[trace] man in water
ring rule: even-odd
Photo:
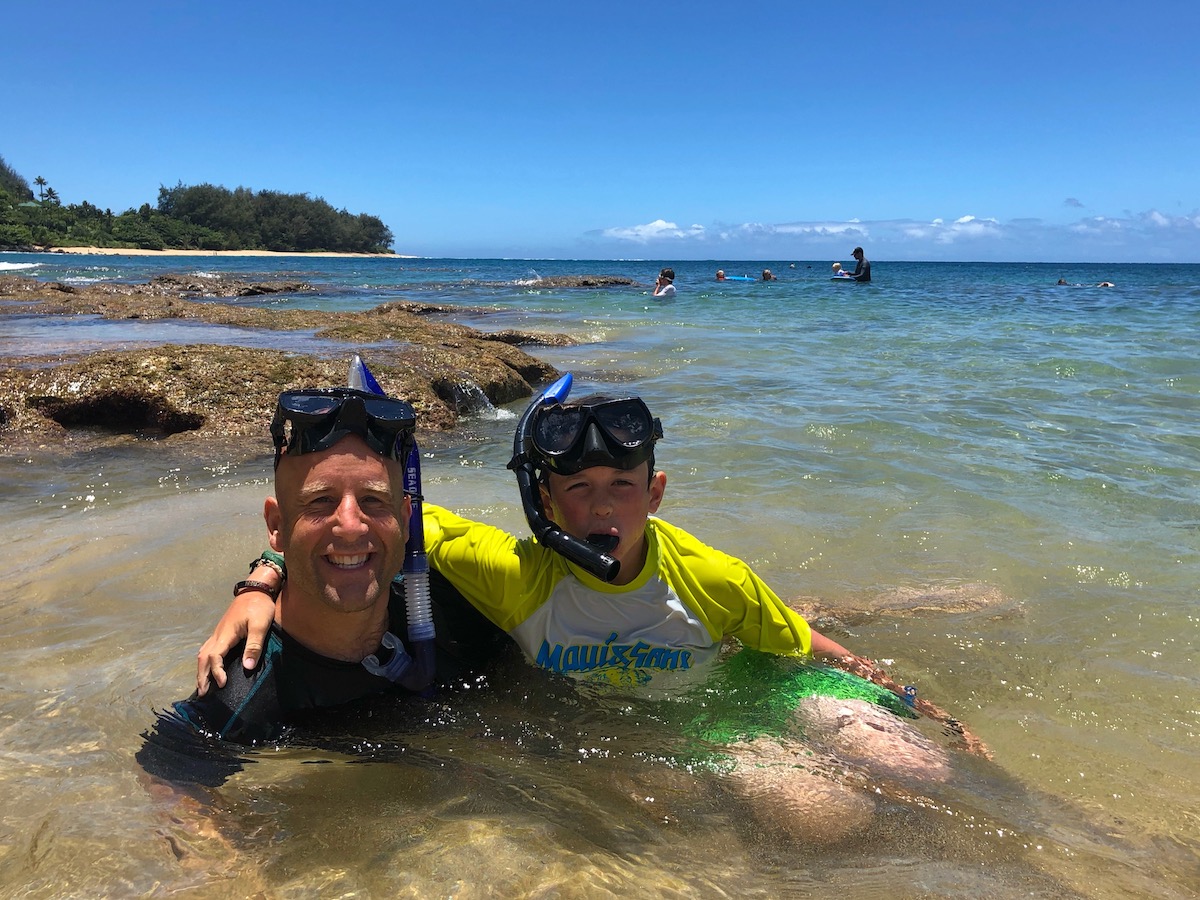
[[[177,717],[202,732],[240,743],[278,739],[286,726],[313,709],[340,705],[374,694],[419,691],[433,680],[433,647],[408,647],[394,635],[407,633],[404,591],[392,581],[403,567],[412,507],[404,488],[404,463],[413,445],[415,413],[408,403],[347,388],[281,393],[271,428],[276,453],[274,494],[265,500],[264,514],[271,551],[263,556],[288,562],[282,584],[247,579],[236,586],[233,594],[262,593],[277,599],[262,649],[262,664],[248,671],[239,664],[245,644],[235,647],[218,687],[174,704]],[[252,566],[275,577],[284,572],[281,564],[259,559]]]
[[[863,282],[871,282],[871,276],[870,271],[871,267],[870,263],[865,257],[863,249],[860,245],[853,250],[852,255],[857,262],[855,270],[851,275],[856,281]]]

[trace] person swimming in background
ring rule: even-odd
[[[726,280],[726,276],[724,270],[717,270],[715,278],[718,281],[722,281]]]
[[[1115,287],[1114,283],[1107,281],[1102,281],[1096,286],[1103,287]]]
[[[761,278],[763,282],[768,281],[778,280],[776,276],[772,273],[770,269],[763,269]]]
[[[653,296],[658,297],[673,297],[676,293],[676,289],[673,283],[675,276],[673,268],[663,268],[660,273],[656,281]]]
[[[1061,278],[1057,281],[1057,286],[1068,286],[1069,284],[1065,279]]]

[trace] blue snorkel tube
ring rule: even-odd
[[[376,653],[367,657],[361,662],[372,674],[383,677],[416,693],[428,694],[434,681],[436,668],[435,637],[429,586],[429,569],[424,547],[419,449],[414,441],[404,467],[404,490],[411,502],[410,534],[406,546],[402,575],[405,591],[409,643],[412,649],[410,656],[402,642],[390,632],[385,632],[381,642],[384,648],[393,652],[386,663],[381,663]],[[350,367],[348,386],[359,390],[387,396],[361,358],[356,353]]]
[[[568,372],[543,391],[527,408],[518,423],[514,440],[514,454],[508,466],[516,476],[526,518],[535,537],[538,541],[605,582],[611,582],[619,572],[620,562],[602,549],[566,533],[547,518],[537,483],[536,469],[531,455],[532,443],[530,428],[535,414],[541,407],[554,403],[562,403],[569,394],[573,378]]]

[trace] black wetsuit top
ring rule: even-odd
[[[196,695],[173,704],[173,709],[160,714],[137,757],[147,771],[170,779],[217,785],[241,765],[234,753],[222,754],[202,736],[242,744],[279,741],[291,726],[300,726],[316,710],[345,705],[380,694],[395,694],[398,700],[413,695],[382,676],[373,675],[360,663],[327,658],[305,647],[273,624],[258,667],[247,673],[241,663],[244,640],[225,656],[226,685],[220,689],[214,684],[203,698]],[[430,570],[430,591],[436,634],[436,678],[441,683],[482,668],[512,645],[511,639],[479,614],[440,574]],[[402,585],[393,584],[389,604],[389,630],[407,645],[407,616]],[[382,660],[391,652],[380,649],[377,654]]]
[[[852,275],[859,282],[871,282],[870,267],[870,262],[864,257],[858,260],[856,267]]]

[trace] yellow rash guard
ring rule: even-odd
[[[518,539],[500,529],[463,518],[433,504],[424,503],[425,546],[429,561],[481,612],[515,639],[529,659],[540,667],[582,679],[643,686],[663,674],[695,672],[714,662],[724,636],[733,636],[749,647],[780,655],[808,655],[811,651],[811,631],[805,620],[788,606],[742,561],[707,546],[684,531],[652,516],[646,525],[647,563],[632,583],[618,586],[606,584],[530,538]]]

